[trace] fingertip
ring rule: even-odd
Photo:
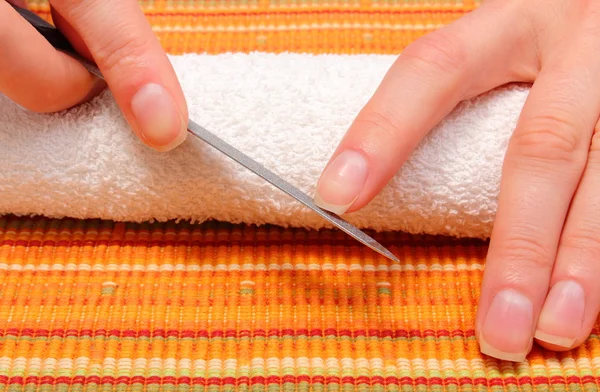
[[[187,137],[187,113],[183,113],[171,95],[165,88],[158,84],[154,83],[148,83],[139,89],[132,98],[130,107],[136,127],[139,131],[141,139],[149,146],[161,152],[169,151],[177,147],[185,141]]]
[[[182,144],[187,140],[187,136],[188,134],[187,129],[184,128],[171,142],[165,145],[159,146],[150,146],[152,147],[156,150],[160,152],[167,152],[173,150],[178,147]]]
[[[529,343],[529,347],[527,350],[520,352],[509,352],[498,349],[497,347],[489,343],[480,335],[478,341],[479,339],[480,350],[483,354],[499,360],[515,362],[521,362],[525,360],[528,354],[532,347],[532,342]]]
[[[531,349],[533,340],[534,312],[532,301],[525,295],[519,291],[511,288],[506,288],[498,292],[491,300],[485,313],[477,316],[481,318],[480,327],[478,331],[478,339],[481,353],[503,360],[523,361]]]
[[[536,331],[535,336],[535,340],[540,346],[552,351],[567,351],[575,347],[576,340],[575,338],[571,339],[545,333],[541,331]]]
[[[549,347],[561,348],[563,350],[572,348],[582,333],[586,305],[585,302],[585,291],[581,284],[574,280],[563,280],[554,284],[550,290],[541,311],[536,327],[535,338]]]
[[[537,331],[534,338],[535,342],[541,347],[547,350],[555,352],[564,352],[572,350],[578,347],[583,344],[586,340],[589,333],[589,330],[587,334],[583,336],[576,339],[562,340],[559,336],[557,341],[554,339],[558,338],[550,335],[540,334]],[[551,344],[551,340],[556,342],[559,344],[552,343]]]
[[[360,195],[364,187],[368,177],[369,172],[368,161],[359,151],[351,150],[345,150],[335,156],[331,162],[325,168],[318,182],[314,199],[314,203],[318,206],[339,215],[346,213]]]

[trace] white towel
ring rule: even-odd
[[[183,145],[169,153],[159,153],[143,145],[128,128],[108,91],[90,103],[62,113],[47,115],[30,113],[0,95],[0,214],[41,215],[50,217],[99,218],[118,221],[177,220],[205,221],[211,219],[236,223],[269,224],[317,229],[331,226],[319,216],[249,171],[191,135]],[[188,99],[190,117],[307,193],[313,196],[316,183],[326,162],[358,112],[371,96],[396,56],[366,55],[251,54],[198,55],[170,56]],[[463,103],[428,135],[394,179],[367,207],[344,218],[363,229],[394,230],[416,233],[487,238],[492,227],[504,153],[529,90],[527,86],[509,86]]]

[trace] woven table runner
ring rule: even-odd
[[[0,217],[0,391],[172,391],[233,392],[318,391],[329,392],[372,391],[586,391],[597,390],[600,373],[600,349],[596,327],[587,342],[571,352],[557,353],[535,347],[524,363],[503,362],[481,355],[474,335],[474,320],[487,247],[487,242],[390,233],[369,233],[402,259],[399,265],[379,256],[337,230],[319,232],[273,227],[254,227],[211,222],[198,225],[184,223],[127,224],[102,221],[59,219]],[[326,53],[399,53],[409,42],[475,8],[478,2],[462,1],[323,0],[168,1],[140,1],[162,43],[169,53],[247,51]],[[47,2],[30,2],[31,8],[49,19]]]

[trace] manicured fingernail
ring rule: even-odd
[[[524,360],[531,348],[533,327],[533,306],[531,301],[524,295],[513,289],[507,289],[498,293],[490,305],[479,336],[481,353],[503,360],[519,362]]]
[[[325,170],[320,179],[318,184],[314,201],[317,206],[337,214],[343,214],[352,205],[359,195],[365,184],[368,172],[367,161],[360,153],[351,150],[347,150],[338,155]]]
[[[585,293],[582,287],[576,281],[559,281],[551,289],[547,297],[538,321],[537,328],[535,335],[536,339],[558,346],[566,348],[572,347],[581,332],[585,308]]]
[[[176,104],[169,94],[162,86],[155,84],[147,84],[138,91],[133,98],[131,104],[131,109],[141,130],[143,137],[151,146],[160,151],[165,151],[170,150],[176,147],[184,141],[187,135],[187,125],[184,121],[181,114],[178,109]]]

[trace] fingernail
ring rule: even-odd
[[[160,151],[165,151],[170,150],[176,147],[184,141],[187,135],[187,125],[184,121],[174,101],[166,90],[161,86],[157,84],[147,84],[138,91],[133,98],[131,104],[131,109],[141,130],[143,138],[156,149]]]
[[[347,150],[338,155],[325,170],[318,183],[314,201],[317,206],[337,214],[341,214],[345,213],[358,197],[366,182],[368,171],[366,159],[360,153],[351,150]]]
[[[520,362],[524,360],[531,348],[533,324],[533,306],[531,301],[524,295],[513,289],[507,289],[498,293],[490,305],[479,338],[481,352],[501,360]]]
[[[585,308],[585,293],[581,285],[574,281],[559,281],[551,289],[547,297],[538,321],[535,338],[550,344],[566,348],[572,347],[581,331]]]

